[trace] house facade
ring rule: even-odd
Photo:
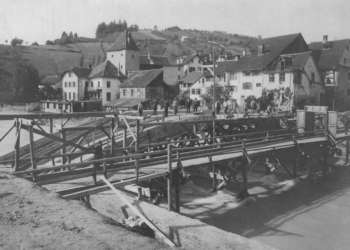
[[[321,78],[325,83],[325,104],[332,110],[344,111],[349,109],[350,103],[350,39],[345,39],[333,41],[328,41],[328,37],[326,34],[321,42],[313,42],[309,44],[309,48],[313,51],[314,57],[321,74]]]
[[[183,57],[178,57],[176,63],[177,68],[178,72],[178,79],[180,79],[185,76],[189,73],[197,71],[198,72],[203,72],[203,63],[201,58],[200,58],[196,53],[191,55]]]
[[[62,95],[64,100],[73,101],[79,101],[84,99],[84,87],[89,81],[89,76],[92,70],[93,69],[85,68],[74,67],[70,69],[65,71],[62,75]]]

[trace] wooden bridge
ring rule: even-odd
[[[326,112],[327,122],[326,129],[316,130],[308,123],[308,111],[299,110],[295,124],[294,118],[289,116],[219,119],[209,116],[201,116],[191,115],[147,118],[109,113],[103,113],[85,114],[85,117],[96,116],[102,118],[95,122],[76,127],[69,127],[61,126],[59,133],[51,134],[44,131],[35,119],[41,119],[42,115],[24,114],[19,117],[8,115],[0,115],[0,120],[15,119],[16,138],[14,153],[1,158],[0,164],[12,164],[15,170],[12,174],[31,180],[39,185],[48,185],[78,179],[92,177],[93,184],[81,187],[76,187],[58,191],[66,199],[84,198],[85,202],[89,200],[89,196],[110,189],[106,184],[97,182],[98,175],[103,175],[107,178],[122,173],[127,170],[134,170],[134,176],[126,179],[119,179],[111,181],[112,185],[118,189],[134,183],[148,183],[152,186],[152,180],[167,178],[166,190],[169,210],[180,211],[179,201],[180,197],[179,187],[181,178],[186,177],[186,168],[197,166],[210,166],[213,170],[213,189],[221,187],[238,174],[243,177],[243,187],[241,192],[244,196],[248,195],[247,188],[247,167],[255,164],[258,158],[262,156],[266,157],[266,165],[274,161],[273,156],[276,152],[285,150],[295,155],[295,159],[301,159],[306,157],[305,148],[310,145],[323,155],[323,172],[327,172],[327,156],[342,140],[347,142],[346,159],[349,155],[349,136],[346,127],[338,128],[336,112]],[[27,130],[30,136],[29,150],[19,145],[21,129]],[[93,159],[94,147],[99,140],[103,143],[104,159]],[[221,182],[217,185],[217,171],[222,163],[229,166],[230,176],[221,176]],[[293,161],[293,173],[285,168],[292,179],[297,177],[297,163]],[[32,140],[34,132],[45,137],[39,141]],[[70,114],[57,114],[62,119],[68,119]],[[55,113],[45,119],[57,119]],[[59,158],[61,165],[55,166]],[[84,117],[84,113],[77,115]]]

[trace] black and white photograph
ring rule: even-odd
[[[169,249],[306,250],[350,250],[350,49],[350,0],[118,0],[0,0],[0,250],[7,250],[154,250]]]

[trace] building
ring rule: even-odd
[[[131,72],[131,73],[127,80],[123,82],[120,86],[120,99],[130,98],[134,98],[155,99],[159,100],[164,99],[169,99],[170,95],[171,95],[171,91],[169,87],[163,80],[163,69],[158,69],[154,70],[150,70]]]
[[[128,76],[128,72],[132,71],[136,71],[140,70],[140,51],[132,37],[130,31],[129,33],[126,29],[116,40],[112,46],[107,50],[107,58],[123,75]]]
[[[203,76],[203,72],[199,72],[195,71],[188,74],[177,81],[177,83],[179,86],[179,91],[183,93],[189,90],[191,86],[202,78],[204,79]]]
[[[194,100],[196,99],[200,101],[202,100],[202,99],[201,95],[206,94],[209,87],[210,88],[213,84],[213,76],[211,72],[209,71],[205,71],[205,72],[201,74],[200,78],[197,80],[190,86],[189,91],[189,95],[190,99]],[[221,86],[228,85],[224,82],[220,81],[215,83]],[[202,105],[203,107],[203,102]]]
[[[263,39],[257,46],[248,49],[243,57],[237,61],[236,60],[217,62],[215,66],[215,73],[217,82],[225,82],[229,84],[231,97],[237,101],[238,105],[245,105],[245,99],[252,95],[258,98],[262,95],[263,90],[277,90],[282,101],[286,91],[291,94],[289,103],[287,108],[290,109],[293,105],[291,100],[296,101],[297,98],[308,98],[312,97],[318,105],[322,102],[324,94],[323,87],[317,66],[302,35],[299,33],[295,34],[282,36]]]
[[[179,79],[183,77],[189,73],[196,71],[199,72],[203,72],[203,63],[201,59],[196,52],[194,54],[183,57],[178,57],[176,63],[176,65],[178,69],[178,79]]]
[[[101,100],[103,105],[107,103],[115,100],[119,98],[119,87],[122,81],[126,79],[126,77],[108,60],[93,68],[89,76],[89,82],[86,81],[84,93],[85,99],[94,100]]]
[[[56,75],[52,76],[47,76],[43,79],[42,79],[40,84],[42,87],[49,86],[61,92],[62,90],[62,78],[60,76]]]
[[[314,57],[321,74],[322,81],[325,81],[325,103],[332,111],[333,109],[340,111],[348,110],[350,105],[350,43],[349,39],[338,40],[332,41],[328,41],[328,37],[326,34],[321,42],[313,42],[309,44],[309,47],[313,52]]]
[[[67,70],[63,72],[62,77],[62,95],[64,100],[75,101],[83,100],[84,99],[84,95],[85,87],[89,82],[89,76],[92,70],[93,69],[86,68],[74,67],[72,68]]]

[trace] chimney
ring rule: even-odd
[[[265,47],[264,44],[260,44],[262,45],[258,45],[258,54],[259,56],[264,54]]]
[[[127,31],[127,43],[130,44],[131,37],[131,33]]]
[[[323,38],[323,43],[322,41],[323,44],[327,42],[328,42],[328,35],[324,35]]]

